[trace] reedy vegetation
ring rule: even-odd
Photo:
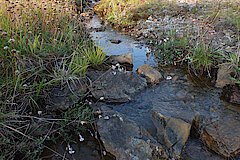
[[[31,120],[34,115],[41,116],[37,113],[41,110],[41,104],[44,100],[49,89],[59,85],[65,86],[70,81],[84,77],[87,67],[91,65],[99,65],[105,60],[105,53],[99,47],[94,45],[79,18],[75,11],[75,2],[66,0],[61,1],[27,0],[0,0],[0,87],[0,124],[1,144],[0,159],[14,158],[15,153],[20,152],[31,158],[39,155],[36,145],[42,144],[46,138],[40,141],[39,137],[31,137]],[[67,120],[73,120],[72,124],[76,121],[85,120],[87,123],[93,120],[88,116],[92,114],[89,108],[86,112],[77,112],[80,114]],[[82,106],[77,105],[77,108],[83,109]],[[58,124],[58,120],[53,122]],[[59,115],[62,119],[66,118]],[[67,113],[72,113],[71,110]]]

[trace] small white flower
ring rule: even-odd
[[[80,142],[84,141],[84,139],[80,133],[79,135],[79,140]]]
[[[79,122],[83,125],[87,123],[84,121]]]
[[[116,66],[114,65],[112,65],[112,69],[115,70],[116,68]]]
[[[102,118],[102,115],[99,115],[98,117],[99,119]]]
[[[90,133],[92,137],[94,136],[92,132],[89,130]]]
[[[106,155],[106,151],[103,151],[103,155],[105,156]]]
[[[23,87],[27,87],[27,84],[24,84]]]
[[[89,105],[92,105],[92,102],[89,102]]]
[[[119,117],[120,121],[124,122],[123,121],[123,118],[121,117]]]
[[[7,35],[7,32],[2,32],[2,35],[5,36]]]
[[[171,80],[173,78],[171,76],[167,76],[166,79],[167,80]]]
[[[113,70],[112,74],[115,75],[118,73],[114,71]]]
[[[38,111],[38,112],[39,117],[42,113],[42,111]]]
[[[105,120],[109,120],[111,118],[109,116],[105,116],[104,118]]]
[[[20,72],[21,71],[17,70],[16,69],[15,74],[19,75],[17,74],[20,74]]]
[[[69,152],[69,154],[74,154],[75,152],[69,144],[68,143],[68,147],[67,148]]]
[[[9,39],[8,43],[9,42],[10,43],[14,43],[15,41],[15,39]]]
[[[100,100],[103,100],[104,98],[105,97],[100,97]]]
[[[6,47],[5,45],[4,50],[9,50],[10,49],[7,45]]]
[[[164,39],[164,42],[167,42],[167,39]]]

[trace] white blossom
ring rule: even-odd
[[[38,112],[39,117],[42,113],[42,111],[38,111]]]
[[[74,154],[75,152],[72,147],[68,144],[68,148],[69,154]]]
[[[84,141],[84,139],[80,133],[79,135],[79,140],[80,142]]]
[[[167,76],[166,79],[167,80],[171,80],[173,78],[171,76]]]

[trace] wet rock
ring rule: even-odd
[[[221,95],[223,97],[228,101],[232,103],[239,104],[240,104],[240,90],[238,86],[236,85],[228,85],[224,86],[222,90]]]
[[[140,77],[135,73],[127,71],[123,72],[117,71],[106,71],[108,72],[100,71],[94,71],[96,72],[91,72],[87,73],[87,75],[92,82],[92,87],[91,92],[93,96],[97,99],[99,99],[102,97],[104,97],[103,101],[111,103],[122,103],[130,101],[133,99],[134,95],[144,89],[147,85],[146,80]]]
[[[181,159],[188,160],[224,160],[224,158],[216,154],[214,154],[208,151],[207,149],[198,138],[189,138],[187,142],[186,146],[181,156]]]
[[[239,128],[240,122],[240,116],[235,112],[230,113],[232,114],[223,113],[219,120],[213,122],[207,125],[203,131],[201,138],[206,145],[213,150],[218,153],[227,157],[238,155],[240,154],[240,126]]]
[[[110,42],[114,44],[120,44],[122,41],[121,40],[111,39]]]
[[[146,64],[142,66],[137,69],[137,73],[142,76],[146,77],[150,82],[160,82],[160,81],[163,77],[160,72],[157,71],[157,70]]]
[[[133,66],[133,62],[132,55],[131,53],[129,54],[117,55],[113,55],[109,57],[109,60],[111,64],[115,64],[119,63],[123,65]]]
[[[190,134],[191,124],[181,119],[172,117],[168,115],[163,113],[160,109],[153,109],[152,111],[152,115],[154,123],[157,128],[157,135],[159,139],[163,144],[169,148],[173,149],[173,151],[177,157],[181,157],[180,156],[184,148],[188,138],[189,134]]]
[[[125,116],[117,112],[112,110],[107,107],[102,107],[104,114],[103,116],[109,116],[110,118],[109,120],[105,120],[102,118],[97,121],[97,126],[100,137],[105,147],[106,151],[110,152],[111,154],[115,155],[117,160],[141,160],[160,159],[167,158],[166,154],[160,144],[157,144],[153,139],[144,129],[139,127],[137,124],[130,120]]]
[[[234,73],[234,69],[232,65],[230,64],[224,64],[220,65],[220,66],[218,70],[216,83],[216,87],[221,87],[222,89],[225,85],[229,84],[233,85],[231,84],[234,84],[234,80],[231,79],[231,73],[232,75]]]
[[[78,80],[74,80],[69,82],[67,86],[66,84],[65,87],[61,88],[55,88],[50,91],[49,96],[47,99],[47,104],[46,109],[55,110],[59,109],[64,110],[68,109],[70,107],[80,99],[80,97],[84,95],[87,91],[88,86],[87,84],[87,80],[79,79]]]

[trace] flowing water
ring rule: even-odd
[[[165,76],[171,76],[172,80],[164,80],[157,85],[153,85],[137,96],[133,102],[119,105],[110,105],[113,109],[126,115],[127,117],[146,129],[153,137],[156,137],[156,129],[153,124],[151,116],[151,110],[160,106],[164,109],[166,114],[174,115],[176,117],[184,118],[190,121],[194,114],[202,115],[207,118],[214,119],[219,119],[230,116],[238,120],[238,128],[240,125],[240,110],[238,106],[235,106],[223,101],[219,99],[218,91],[214,88],[206,86],[199,86],[199,81],[194,81],[189,74],[178,68],[162,68],[161,71]],[[140,66],[147,64],[154,66],[158,65],[156,64],[153,56],[149,56],[150,51],[148,47],[136,41],[125,34],[113,29],[110,27],[102,25],[100,19],[95,15],[88,24],[88,27],[91,31],[92,39],[106,51],[108,55],[118,55],[132,53],[133,57],[134,71]],[[91,160],[106,159],[114,159],[109,156],[108,158],[100,156],[99,147],[99,143],[93,138],[82,143],[84,144],[73,146],[76,152],[72,158],[75,159]],[[188,140],[186,148],[183,154],[184,159],[220,159],[222,158],[210,152],[206,151],[201,141],[197,137],[192,137]],[[64,144],[58,146],[58,150],[64,152]],[[110,40],[119,40],[120,44],[112,43]],[[101,31],[95,28],[106,28]],[[231,118],[229,124],[231,123]]]
[[[224,101],[219,98],[219,92],[215,87],[210,87],[205,83],[195,79],[192,76],[180,69],[172,67],[168,68],[163,68],[159,70],[166,76],[172,77],[172,80],[163,80],[157,85],[152,86],[137,96],[133,102],[117,105],[108,105],[112,108],[117,111],[122,113],[142,127],[143,127],[154,137],[156,137],[156,129],[154,126],[151,115],[151,110],[161,107],[165,114],[186,120],[190,123],[194,117],[201,115],[206,119],[210,119],[211,122],[223,119],[227,119],[229,124],[238,127],[240,126],[240,108]],[[97,43],[100,42],[101,47],[105,49],[109,55],[119,55],[129,53],[133,53],[133,59],[134,71],[140,66],[147,64],[154,66],[158,65],[154,60],[153,56],[148,57],[150,51],[148,47],[139,43],[125,34],[106,26],[104,31],[100,32],[93,30],[91,34],[93,38]],[[183,155],[184,159],[221,159],[223,158],[207,150],[199,139],[199,138],[191,135],[188,141]],[[103,27],[99,18],[96,15],[89,24],[89,28],[96,28]],[[118,44],[111,43],[110,39],[119,40],[122,42]],[[200,150],[202,154],[198,154]],[[232,117],[229,119],[225,117]]]

